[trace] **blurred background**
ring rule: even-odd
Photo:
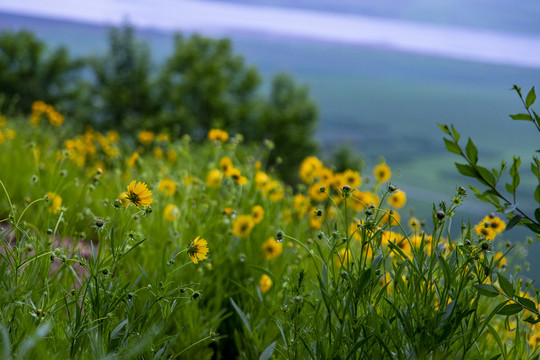
[[[47,87],[49,96],[78,92],[76,105],[60,102],[55,105],[78,122],[98,127],[117,126],[126,130],[167,126],[172,133],[189,132],[195,138],[204,136],[206,127],[218,126],[243,133],[247,140],[272,139],[278,149],[275,162],[280,163],[283,176],[294,182],[299,161],[307,153],[315,153],[324,159],[365,167],[366,174],[383,157],[393,170],[393,181],[407,193],[409,209],[428,219],[432,203],[449,199],[459,185],[467,186],[471,181],[457,173],[453,162],[461,160],[446,151],[438,124],[454,124],[464,139],[472,136],[479,150],[480,163],[487,167],[496,166],[503,159],[511,163],[512,155],[520,155],[526,165],[539,147],[538,136],[529,123],[512,121],[508,115],[523,112],[521,101],[511,89],[514,83],[527,91],[540,80],[540,2],[533,0],[515,2],[472,0],[409,1],[311,0],[243,0],[213,1],[149,0],[76,2],[64,0],[40,1],[36,0],[12,1],[0,0],[0,30],[28,30],[47,47],[42,53],[44,59],[56,59],[49,72],[65,65],[71,69],[61,76],[63,86]],[[464,205],[462,215],[476,222],[493,210],[470,195]],[[535,183],[523,173],[520,206],[534,210],[533,190]],[[200,94],[190,103],[177,108],[174,100],[187,92]],[[136,105],[126,111],[110,105],[107,97]],[[228,85],[235,88],[216,103],[212,100]],[[524,239],[525,234],[514,229],[506,238]],[[203,106],[214,110],[215,114],[202,114],[193,111]],[[186,73],[184,68],[190,64],[202,64],[199,69]],[[27,49],[19,37],[10,47]],[[207,78],[208,74],[219,74],[219,85]],[[226,104],[235,104],[235,113],[230,113]],[[122,67],[136,71],[122,74]],[[231,42],[211,41],[207,39],[227,39]],[[177,87],[183,81],[192,81],[189,85]],[[65,47],[63,56],[58,54],[59,47]],[[257,107],[257,120],[250,114]],[[5,100],[3,112],[10,108]],[[185,122],[178,128],[178,118]],[[28,84],[32,91],[39,86]]]

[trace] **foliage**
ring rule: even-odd
[[[51,52],[47,50],[45,44],[36,38],[33,33],[24,30],[17,32],[4,31],[0,32],[0,83],[0,92],[2,96],[0,103],[0,114],[13,113],[17,107],[26,113],[30,112],[32,103],[37,100],[42,100],[48,102],[65,111],[77,97],[79,89],[72,81],[79,75],[79,71],[82,65],[80,61],[75,61],[70,58],[67,49],[60,47]]]
[[[485,186],[487,190],[481,191],[471,186],[477,198],[492,205],[497,211],[506,214],[508,221],[508,230],[517,225],[525,226],[539,237],[540,233],[540,207],[530,212],[522,209],[519,205],[517,199],[517,191],[521,181],[519,170],[522,158],[514,156],[509,171],[509,178],[504,185],[504,190],[499,184],[508,167],[503,159],[499,168],[488,169],[479,165],[478,149],[470,137],[464,149],[459,145],[460,135],[453,126],[439,125],[450,138],[443,138],[448,151],[460,155],[467,163],[456,163],[457,170],[463,175],[474,178],[481,184]],[[523,103],[526,113],[521,113],[509,116],[514,120],[532,121],[536,129],[540,131],[540,116],[531,108],[537,98],[533,87],[524,99],[519,87],[515,85],[513,87]],[[530,195],[536,203],[540,205],[540,161],[537,156],[533,156],[530,167],[536,183],[535,189]]]
[[[90,129],[74,138],[52,118],[47,121],[9,118],[0,123],[1,149],[11,156],[0,157],[0,211],[2,228],[0,258],[0,344],[3,358],[132,358],[263,359],[482,358],[533,359],[538,356],[538,295],[507,266],[510,250],[500,240],[500,225],[489,238],[475,227],[464,223],[457,235],[451,236],[450,224],[466,192],[460,187],[450,201],[435,205],[428,221],[406,218],[404,192],[377,171],[372,178],[353,169],[335,173],[314,156],[301,161],[299,175],[304,183],[296,194],[266,169],[269,154],[266,146],[242,144],[241,137],[214,130],[208,134],[210,140],[196,145],[187,135],[174,142],[166,135],[141,130],[137,139],[129,139],[114,132],[103,134]]]
[[[94,108],[91,117],[86,120],[91,124],[102,129],[114,129],[125,131],[141,125],[143,121],[154,115],[157,109],[157,104],[155,100],[155,95],[152,91],[153,85],[150,78],[151,67],[150,62],[150,53],[146,44],[136,39],[134,28],[128,24],[124,24],[121,28],[111,28],[109,35],[109,50],[103,57],[96,56],[87,60],[92,73],[89,96]]]

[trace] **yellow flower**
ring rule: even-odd
[[[309,211],[309,221],[310,227],[314,229],[314,230],[318,230],[321,229],[323,221],[323,217],[322,216],[318,216],[318,210],[314,207],[312,207]]]
[[[282,186],[280,182],[276,180],[271,180],[265,185],[263,189],[263,193],[272,201],[274,202],[278,201],[282,199],[284,195],[284,191]]]
[[[490,227],[494,230],[496,234],[498,234],[505,230],[506,226],[505,222],[498,217],[492,214],[491,214],[487,216],[482,220],[482,224],[488,222]]]
[[[481,222],[475,226],[475,230],[478,236],[483,236],[487,240],[493,240],[497,234],[497,232],[491,227],[491,223],[489,222]]]
[[[244,238],[248,236],[251,232],[255,224],[252,216],[248,215],[240,215],[235,219],[233,223],[233,227],[232,231],[233,235]]]
[[[47,195],[49,199],[50,205],[48,209],[49,212],[56,214],[59,210],[62,204],[62,198],[58,195],[57,194],[52,192],[48,192]]]
[[[320,192],[322,186],[323,188],[323,184],[321,183],[315,182],[317,183],[314,183],[310,186],[308,191],[310,198],[317,202],[323,201],[327,198],[327,194],[324,192]]]
[[[152,196],[152,192],[147,188],[147,184],[142,182],[138,182],[134,180],[128,185],[126,195],[127,200],[137,207],[144,206],[148,206],[153,202]]]
[[[257,172],[255,175],[255,182],[258,189],[263,188],[266,183],[270,180],[270,178],[266,173],[261,171],[257,171]]]
[[[139,156],[138,152],[134,152],[129,159],[128,158],[127,165],[128,167],[132,167],[135,166],[137,160]]]
[[[358,172],[348,169],[342,174],[343,178],[343,182],[344,181],[346,185],[348,185],[353,189],[359,187],[361,184],[361,178]]]
[[[260,290],[262,293],[266,293],[271,287],[272,285],[272,281],[270,277],[268,275],[264,274],[263,274],[259,282],[259,286]]]
[[[392,193],[388,199],[388,203],[395,208],[400,208],[404,206],[406,202],[406,195],[403,191],[399,190],[397,190]]]
[[[411,217],[408,224],[411,230],[413,230],[416,232],[418,232],[420,229],[420,221],[416,218],[415,217]]]
[[[64,118],[61,114],[53,110],[48,113],[49,119],[49,123],[54,126],[57,127],[61,126],[63,124]]]
[[[309,210],[310,204],[310,199],[305,196],[301,194],[298,194],[294,196],[293,207],[294,212],[297,213],[297,214],[299,218],[303,217],[308,210]]]
[[[381,220],[383,224],[390,224],[390,226],[397,226],[400,221],[400,217],[398,213],[390,210],[387,210],[382,217]]]
[[[119,135],[117,131],[111,130],[106,133],[106,135],[110,142],[111,142],[115,143],[119,141]]]
[[[170,196],[174,195],[176,191],[176,184],[173,180],[169,179],[162,179],[159,184],[158,186],[158,190],[165,194],[165,195]]]
[[[340,250],[336,258],[336,264],[339,266],[343,266],[347,265],[350,260],[351,256],[351,252],[348,250],[344,248]]]
[[[266,259],[270,259],[274,258],[278,256],[282,253],[282,242],[278,242],[272,237],[270,237],[263,245],[262,247],[264,256]]]
[[[300,165],[299,174],[300,177],[303,182],[308,184],[314,181],[317,176],[319,172],[323,167],[323,163],[317,158],[313,156],[305,158]]]
[[[206,256],[209,251],[206,240],[197,236],[188,246],[188,254],[192,261],[196,264],[198,264],[198,261],[203,260],[207,258],[207,256]]]
[[[171,163],[172,163],[176,162],[177,158],[177,154],[173,149],[169,149],[167,152],[167,160]]]
[[[390,167],[386,164],[384,163],[376,166],[373,173],[376,179],[379,183],[385,182],[389,180],[391,176],[391,171]]]
[[[139,142],[144,145],[148,145],[151,144],[154,140],[154,132],[144,130],[139,132],[138,137]]]
[[[208,134],[208,138],[210,141],[214,141],[225,142],[228,140],[229,136],[227,132],[223,130],[217,129],[211,129]]]
[[[161,147],[156,147],[155,149],[154,147],[153,154],[154,152],[154,157],[157,159],[162,159],[163,157],[163,151]]]
[[[164,213],[164,217],[166,221],[172,222],[179,218],[180,212],[179,214],[179,209],[176,205],[172,204],[168,204],[165,208]]]
[[[226,215],[231,215],[235,212],[234,211],[231,207],[227,207],[223,210],[223,214]]]
[[[253,220],[255,224],[258,224],[263,220],[264,216],[264,210],[262,206],[258,205],[257,205],[252,208],[252,214]]]
[[[494,261],[500,269],[501,268],[505,268],[507,264],[507,260],[503,253],[501,252],[497,252],[494,256]]]
[[[229,169],[233,168],[233,164],[231,159],[228,157],[224,157],[220,160],[219,165],[222,168],[223,172],[228,173]],[[227,176],[229,176],[228,174]]]
[[[207,176],[206,182],[208,186],[213,188],[217,188],[221,187],[221,183],[223,176],[222,172],[220,170],[214,169],[209,172]]]

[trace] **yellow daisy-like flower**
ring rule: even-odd
[[[196,264],[198,264],[198,261],[203,260],[207,258],[207,254],[209,251],[206,240],[197,236],[188,246],[187,252],[192,261]]]
[[[225,173],[228,173],[229,169],[233,168],[234,167],[232,161],[229,157],[224,157],[220,160],[219,165]],[[228,174],[227,176],[229,176]]]
[[[483,218],[482,223],[484,223],[489,222],[489,226],[498,234],[505,230],[506,226],[505,222],[498,217],[497,217],[492,214],[491,214]]]
[[[168,204],[165,208],[164,213],[164,217],[166,221],[172,222],[176,220],[179,216],[180,214],[179,209],[176,205],[172,204]]]
[[[47,195],[49,199],[50,205],[48,209],[49,212],[56,214],[59,210],[62,204],[62,198],[58,195],[57,194],[52,192],[48,192]]]
[[[264,218],[264,210],[262,206],[258,205],[257,205],[252,208],[252,214],[253,220],[255,224],[259,224]]]
[[[169,149],[167,152],[167,160],[171,163],[172,163],[176,162],[177,158],[177,154],[174,149]]]
[[[301,194],[297,194],[294,196],[293,207],[292,205],[293,210],[298,216],[300,218],[304,216],[309,209],[310,205],[310,199],[305,196]]]
[[[241,215],[237,217],[233,223],[233,227],[232,231],[233,235],[243,238],[248,237],[251,232],[255,224],[255,223],[252,216],[248,215]]]
[[[280,182],[276,180],[271,180],[264,186],[263,191],[263,192],[270,200],[274,202],[278,201],[282,199],[284,195],[284,190]]]
[[[262,293],[266,293],[271,287],[272,285],[272,281],[270,277],[268,275],[264,274],[263,274],[259,282],[259,286],[260,290]]]
[[[138,182],[134,180],[128,185],[126,195],[127,200],[137,207],[144,206],[148,206],[153,202],[152,196],[152,192],[147,188],[147,184],[142,182]]]
[[[106,133],[106,135],[110,142],[111,142],[115,143],[119,141],[119,136],[118,132],[111,130]]]
[[[389,166],[387,164],[383,163],[376,166],[373,173],[375,178],[376,178],[377,182],[381,183],[385,182],[389,180],[391,176],[391,170]]]
[[[168,196],[171,196],[175,194],[176,190],[176,184],[173,180],[169,179],[162,179],[159,184],[158,189],[161,192]]]
[[[420,222],[417,218],[413,217],[411,217],[408,224],[410,229],[416,232],[418,232],[420,229]]]
[[[134,152],[131,156],[127,161],[127,165],[128,167],[132,167],[135,166],[137,160],[139,156],[138,152]]]
[[[392,193],[388,199],[388,201],[389,205],[394,207],[395,208],[400,208],[404,206],[406,202],[406,195],[403,191],[399,190],[397,190]]]
[[[324,184],[316,182],[311,185],[308,190],[309,195],[311,199],[317,202],[319,202],[323,201],[327,199],[327,193],[323,192],[320,191]]]
[[[220,170],[214,169],[209,172],[207,176],[206,182],[209,187],[213,188],[217,188],[221,187],[221,183],[223,176],[222,172]]]
[[[304,183],[308,184],[314,181],[317,176],[319,172],[323,167],[323,164],[317,157],[311,156],[305,158],[301,163],[299,171],[299,175],[301,179]]]
[[[361,184],[361,179],[360,174],[356,171],[352,171],[354,170],[347,169],[342,175],[344,181],[346,185],[348,185],[353,189],[359,187]]]
[[[160,147],[155,147],[153,151],[154,157],[159,160],[163,159],[163,149]]]
[[[151,144],[154,140],[154,136],[155,138],[154,132],[144,130],[139,132],[138,137],[139,142],[144,145],[148,145]]]
[[[494,228],[491,227],[491,222],[487,221],[487,222],[483,221],[481,222],[475,226],[475,230],[478,236],[485,237],[486,240],[493,240],[497,234],[497,233]]]
[[[266,259],[270,259],[274,258],[278,256],[282,253],[282,242],[278,242],[272,237],[270,237],[263,245],[262,247],[264,256]]]
[[[257,172],[255,175],[255,182],[258,189],[263,188],[266,183],[270,180],[270,178],[266,173],[261,171],[257,171]]]
[[[396,226],[399,224],[400,220],[400,215],[396,212],[389,210],[390,211],[386,211],[384,215],[382,216],[381,220],[383,224],[390,224],[390,226]]]
[[[225,142],[229,139],[229,135],[226,131],[218,129],[211,129],[208,134],[208,138],[210,141],[214,141]]]

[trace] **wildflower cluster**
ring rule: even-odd
[[[40,122],[42,115],[47,116],[50,124],[56,127],[63,125],[64,117],[54,109],[54,107],[41,101],[35,101],[32,105],[31,124],[34,126],[38,126]]]

